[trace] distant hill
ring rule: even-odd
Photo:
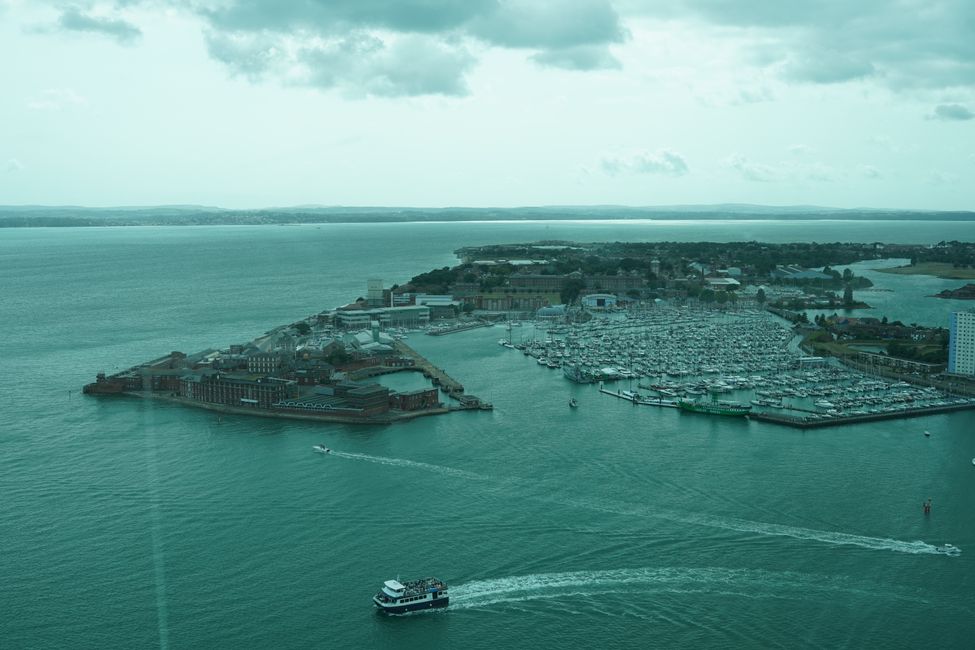
[[[475,208],[455,207],[433,208],[388,207],[306,206],[280,207],[240,210],[198,205],[130,206],[96,208],[79,206],[0,206],[0,227],[50,227],[168,225],[239,225],[329,223],[562,220],[650,219],[655,220],[722,219],[805,220],[828,219],[855,220],[914,220],[975,221],[975,211],[929,211],[858,208],[846,209],[816,206],[772,206],[741,204],[714,204],[634,207],[606,205],[588,206],[548,206],[501,208]]]

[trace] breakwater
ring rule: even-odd
[[[819,428],[851,424],[866,423],[887,420],[917,417],[975,409],[975,404],[967,403],[906,409],[890,412],[873,413],[852,415],[840,415],[829,417],[810,418],[809,416],[792,416],[773,413],[753,412],[748,415],[749,419],[803,429]]]

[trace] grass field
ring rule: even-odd
[[[908,266],[880,269],[875,270],[887,273],[910,275],[927,275],[934,276],[945,279],[975,279],[975,268],[954,268],[952,264],[945,263],[926,262],[917,264],[913,266]]]

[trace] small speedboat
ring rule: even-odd
[[[328,448],[323,445],[316,445],[312,447],[316,451],[320,453],[327,454],[331,453],[331,449]]]
[[[961,549],[954,545],[949,543],[946,543],[936,547],[937,552],[949,555],[957,555],[961,553]]]
[[[578,403],[576,399],[574,398],[570,398],[568,403],[571,408],[575,408],[578,407]]]
[[[925,437],[930,437],[931,435],[930,431],[926,430],[923,432]]]

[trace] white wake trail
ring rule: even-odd
[[[467,480],[486,480],[490,477],[472,472],[449,467],[397,458],[393,458],[356,453],[331,450],[328,455],[354,460],[362,461],[385,465],[411,468]]]
[[[451,588],[451,610],[484,608],[495,605],[549,599],[571,600],[611,594],[659,592],[672,593],[713,593],[736,594],[751,597],[806,597],[810,592],[831,593],[842,592],[909,600],[915,596],[893,592],[886,585],[881,593],[873,585],[864,586],[852,585],[844,578],[785,572],[772,572],[746,569],[661,567],[537,574],[471,581]]]

